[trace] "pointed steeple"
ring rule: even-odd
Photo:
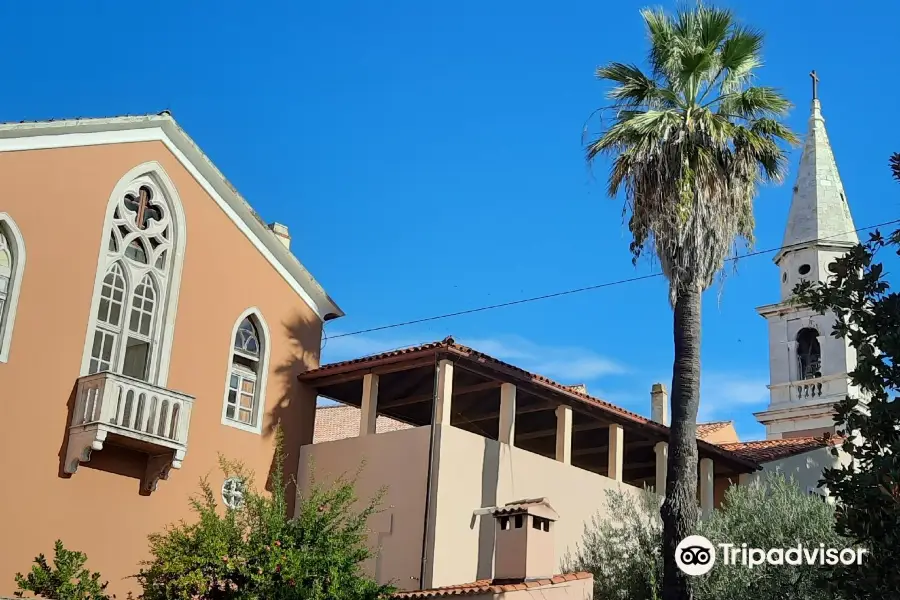
[[[828,138],[817,92],[818,78],[813,70],[813,98],[807,136],[801,158],[786,230],[782,244],[785,248],[775,257],[778,263],[785,252],[797,247],[824,246],[849,246],[859,242],[842,183]]]

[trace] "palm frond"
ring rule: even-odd
[[[612,158],[606,192],[613,197],[623,192],[634,260],[647,251],[655,254],[669,282],[672,300],[682,285],[710,286],[736,242],[752,243],[753,201],[760,183],[783,181],[787,165],[786,145],[797,143],[796,136],[781,120],[792,105],[774,88],[751,85],[755,69],[761,64],[762,35],[758,31],[735,23],[731,11],[700,6],[670,15],[658,9],[640,11],[650,39],[649,72],[625,63],[611,63],[597,70],[598,77],[615,85],[609,93],[615,115],[585,150],[589,162],[604,154]]]
[[[722,96],[719,101],[719,112],[745,119],[755,119],[773,117],[784,117],[793,105],[773,87],[751,87],[738,92],[728,93]]]

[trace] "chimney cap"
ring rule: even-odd
[[[662,383],[654,383],[652,386],[652,391],[653,393],[657,393],[661,392],[664,393],[666,392],[666,388],[664,384]]]
[[[503,506],[499,506],[493,509],[491,514],[495,517],[509,516],[519,514],[529,514],[555,521],[559,519],[559,515],[551,506],[547,498],[539,498],[535,499],[526,499],[508,503]]]
[[[564,386],[570,391],[583,394],[588,395],[587,385],[583,384],[577,384],[573,385],[568,385]]]
[[[268,225],[268,227],[270,230],[277,234],[285,235],[289,235],[289,231],[287,226],[281,223],[277,222],[273,222]]]

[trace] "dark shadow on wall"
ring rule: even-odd
[[[282,472],[285,483],[289,515],[293,516],[294,504],[291,500],[296,497],[300,450],[302,445],[312,443],[316,408],[316,393],[298,381],[298,375],[319,366],[321,336],[323,324],[313,314],[308,316],[297,312],[288,321],[281,324],[291,344],[290,358],[274,368],[274,380],[269,382],[269,386],[276,385],[279,391],[278,402],[264,417],[263,436],[273,441],[273,455],[266,481],[266,490],[272,491],[272,475],[276,466],[274,451],[274,439],[277,428],[281,427],[284,437],[284,462]]]
[[[481,498],[481,508],[493,507],[497,505],[498,486],[500,467],[500,455],[501,443],[490,439],[483,439],[484,445],[482,463]],[[479,529],[477,567],[477,580],[493,578],[493,563],[495,547],[495,520],[491,514],[479,516]]]

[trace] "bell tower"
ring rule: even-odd
[[[789,302],[795,285],[802,281],[828,281],[831,263],[859,243],[842,183],[828,138],[818,96],[818,78],[814,70],[811,74],[813,95],[807,135],[803,149],[782,247],[774,259],[780,278],[780,302],[758,308],[757,312],[767,320],[769,333],[770,403],[767,410],[754,415],[767,429],[767,439],[814,436],[834,431],[833,405],[848,395],[858,395],[858,390],[851,386],[848,374],[856,365],[856,353],[845,340],[833,338],[831,334],[835,318],[833,314],[820,315],[809,309]]]

